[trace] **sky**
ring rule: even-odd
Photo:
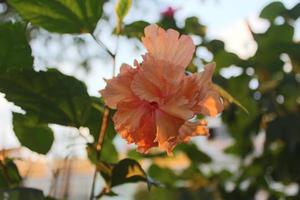
[[[252,40],[244,21],[248,20],[255,31],[264,31],[268,25],[265,21],[258,19],[259,13],[263,7],[273,1],[267,0],[150,0],[135,0],[129,14],[125,19],[125,23],[129,23],[136,20],[145,20],[151,23],[157,21],[159,17],[159,13],[169,6],[178,9],[175,16],[180,25],[183,23],[185,18],[191,16],[198,16],[201,22],[208,26],[208,37],[213,39],[216,38],[224,40],[227,49],[236,53],[245,59],[255,53],[255,44]],[[73,70],[78,58],[78,50],[73,46],[68,45],[72,35],[65,35],[63,38],[63,43],[59,40],[48,45],[46,50],[44,44],[45,38],[37,38],[30,42],[35,58],[35,68],[45,65],[42,60],[46,58],[48,66],[57,66],[64,73],[74,75],[81,80],[85,81],[88,86],[89,92],[92,95],[98,96],[98,91],[105,86],[103,78],[111,78],[111,60],[103,59],[103,50],[88,36],[81,36],[88,41],[86,51],[90,54],[95,55],[96,58],[90,60],[90,65],[93,67],[91,72],[88,76],[80,70]],[[11,117],[11,110],[16,108],[3,98],[4,94],[0,94],[0,149],[14,147],[18,146],[18,143],[12,132]],[[141,59],[140,55],[146,51],[140,44],[138,49],[130,43],[124,37],[119,40],[119,48],[117,60],[117,67],[124,63],[132,64],[134,59]],[[102,23],[106,28],[101,30],[102,22],[101,21],[96,32],[99,38],[103,40],[110,49],[115,49],[115,38],[111,36],[111,31],[112,27],[108,24]],[[49,51],[53,52],[53,54],[61,54],[59,49],[63,44],[65,49],[61,59],[57,60],[55,56],[51,58]],[[114,3],[109,3],[105,5],[105,13],[112,13],[114,9]],[[283,0],[282,2],[289,8],[296,4],[298,0]],[[299,39],[300,20],[297,23],[296,39]]]

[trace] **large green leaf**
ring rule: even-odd
[[[14,132],[22,146],[28,147],[31,150],[41,154],[46,154],[50,149],[52,145],[54,140],[54,136],[52,131],[47,125],[43,124],[36,124],[36,122],[32,121],[30,117],[29,116],[25,116],[21,114],[14,113],[13,118]]]
[[[25,31],[25,25],[21,23],[16,23],[6,22],[8,23],[0,24],[0,73],[8,71],[12,71],[26,69],[31,69],[33,65],[33,58],[31,55],[31,49],[26,38]]]
[[[256,40],[258,47],[257,52],[251,60],[253,63],[256,70],[261,71],[267,70],[270,71],[281,71],[284,63],[280,58],[281,53],[287,53],[293,41],[294,29],[291,25],[286,23],[281,25],[271,25],[268,30],[264,33],[254,34],[254,39]]]
[[[105,180],[107,185],[107,193],[106,195],[111,193],[113,187],[128,183],[133,183],[141,181],[147,183],[149,190],[152,185],[157,186],[160,184],[158,182],[149,177],[138,162],[132,159],[127,158],[122,160],[115,164],[112,164],[101,161],[97,162],[97,169]]]
[[[65,75],[56,70],[52,69],[52,70],[36,72],[31,70],[27,70],[22,72],[6,73],[0,74],[0,91],[5,93],[7,99],[24,109],[27,115],[29,116],[38,123],[52,123],[69,126],[79,127],[84,125],[91,106],[91,100],[87,92],[85,84],[73,77]]]
[[[148,179],[146,174],[145,172],[137,161],[130,159],[125,159],[121,161],[113,168],[112,172],[111,185],[112,187],[115,186],[126,183],[132,183],[140,181],[145,181],[146,183]]]
[[[18,12],[24,19],[29,21],[36,26],[40,26],[51,32],[66,33],[78,33],[93,32],[103,12],[103,4],[104,0],[8,0],[9,4],[15,8]]]

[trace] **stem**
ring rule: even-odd
[[[115,56],[117,56],[112,52],[111,52],[107,46],[100,40],[98,40],[94,34],[91,34],[92,37],[99,45],[100,46],[115,60]]]
[[[99,160],[101,156],[101,152],[105,136],[108,125],[109,119],[109,113],[110,111],[108,107],[106,106],[104,106],[103,118],[102,119],[101,124],[101,128],[99,133],[99,137],[96,146],[97,153],[97,157]],[[116,54],[118,50],[118,40],[119,38],[117,37],[115,53],[111,52],[108,48],[102,41],[97,39],[94,34],[91,34],[93,38],[111,57],[113,62],[112,74],[113,78],[115,76],[116,66]],[[93,200],[94,198],[95,187],[97,175],[97,168],[96,168],[93,176],[92,189],[91,188],[90,200]]]
[[[106,131],[108,126],[109,110],[110,109],[105,106],[104,111],[103,117],[102,120],[101,127],[98,140],[96,147],[97,153],[98,151],[98,157],[100,157],[100,153],[101,153],[102,146],[105,136]]]

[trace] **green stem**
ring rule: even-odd
[[[102,47],[115,61],[115,57],[116,55],[114,53],[109,50],[109,49],[101,40],[97,39],[95,35],[93,34],[91,34],[92,38],[96,41],[95,42],[99,43],[97,44]]]

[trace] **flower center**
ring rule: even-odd
[[[150,104],[153,108],[157,109],[158,107],[158,103],[153,101],[154,102],[150,102]]]

